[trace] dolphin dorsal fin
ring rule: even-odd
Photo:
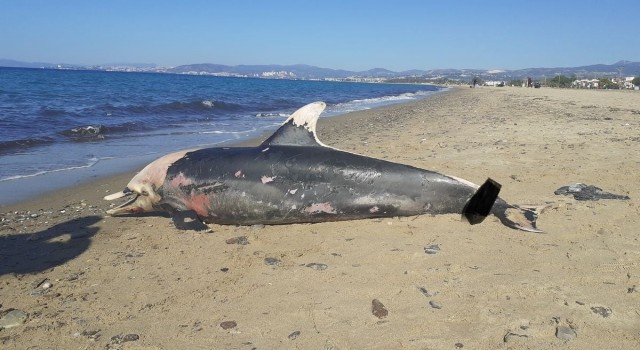
[[[315,102],[306,105],[295,111],[275,133],[262,143],[262,146],[284,145],[289,146],[324,146],[318,139],[316,133],[316,124],[320,115],[327,105],[323,102]]]

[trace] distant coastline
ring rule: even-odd
[[[396,72],[382,68],[376,68],[363,71],[353,71],[318,67],[304,64],[290,65],[240,65],[234,66],[208,63],[180,65],[173,67],[165,67],[147,63],[118,63],[99,65],[55,64],[40,62],[25,62],[7,59],[0,59],[0,67],[57,69],[68,70],[88,70],[118,72],[159,73],[218,76],[229,77],[276,79],[311,80],[386,83],[466,84],[474,78],[490,81],[509,81],[530,78],[537,80],[551,79],[558,76],[574,76],[579,79],[593,79],[633,77],[640,77],[640,62],[634,62],[622,60],[612,64],[598,64],[574,67],[536,68],[529,68],[513,70],[483,69],[440,69],[422,70],[418,69]]]

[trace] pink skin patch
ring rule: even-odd
[[[183,173],[179,173],[177,176],[172,179],[170,183],[172,187],[177,188],[184,186],[192,185],[193,183],[191,179],[185,177]]]
[[[369,212],[373,214],[374,213],[375,213],[379,212],[379,208],[376,206],[375,206],[371,208],[370,207]]]
[[[244,177],[241,170],[239,170],[233,175],[237,178]]]
[[[261,181],[264,185],[265,184],[272,182],[273,182],[276,177],[272,177],[263,176],[261,177]]]
[[[189,207],[196,212],[199,216],[204,217],[209,216],[208,211],[209,213],[209,198],[203,194],[198,195],[192,195],[189,201]]]
[[[305,212],[317,214],[318,213],[336,214],[337,213],[335,209],[336,208],[333,208],[329,202],[324,202],[326,203],[316,203],[312,204],[304,209]]]

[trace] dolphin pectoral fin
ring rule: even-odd
[[[501,189],[501,185],[495,181],[489,178],[485,182],[482,186],[480,186],[476,192],[466,204],[463,210],[463,215],[471,225],[479,224],[489,215]]]
[[[182,230],[193,230],[198,231],[207,230],[209,227],[202,222],[195,211],[191,210],[186,211],[175,211],[171,213],[173,223],[177,229]]]
[[[510,205],[501,210],[495,213],[495,214],[503,224],[509,227],[529,232],[540,233],[544,233],[543,231],[537,228],[537,219],[540,212],[546,206],[524,206]]]

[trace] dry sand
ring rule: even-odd
[[[176,231],[168,218],[154,216],[115,218],[103,216],[109,204],[100,199],[108,192],[122,189],[132,173],[44,196],[34,201],[0,209],[0,315],[13,308],[29,314],[24,324],[0,331],[2,349],[372,349],[637,349],[640,345],[640,185],[640,95],[636,92],[503,88],[461,88],[424,100],[321,120],[318,129],[322,142],[342,149],[446,173],[479,183],[489,176],[504,185],[500,196],[512,203],[547,205],[538,222],[545,235],[511,230],[492,217],[473,227],[451,215],[260,227],[211,226],[211,232],[201,233]],[[554,195],[555,190],[574,181],[595,185],[606,191],[630,196],[630,200],[577,201],[571,197]],[[245,236],[249,244],[227,244],[228,239]],[[374,298],[381,302],[389,313],[379,310],[371,312]]]

